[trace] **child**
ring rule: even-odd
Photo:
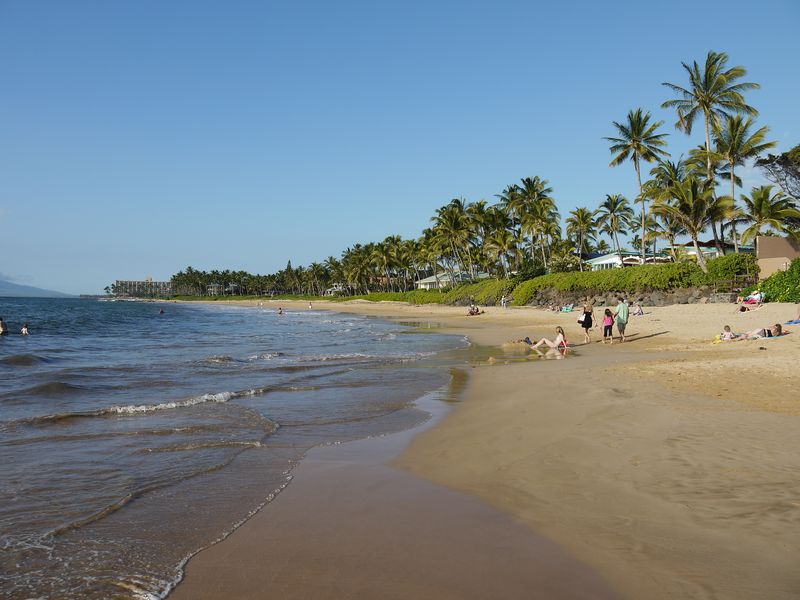
[[[614,320],[612,311],[607,307],[604,312],[603,323],[604,330],[602,343],[605,344],[607,338],[613,345],[613,326]]]
[[[729,325],[725,325],[722,333],[719,339],[722,341],[731,341],[737,339],[738,335],[732,332]]]

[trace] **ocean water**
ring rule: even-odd
[[[361,316],[309,310],[276,315],[275,309],[66,299],[0,299],[0,314],[9,324],[12,335],[0,337],[0,598],[162,598],[180,577],[186,558],[228,534],[289,484],[292,469],[311,447],[399,431],[424,421],[427,415],[413,406],[414,399],[448,384],[448,371],[436,367],[436,356],[467,343],[463,339]],[[23,322],[30,323],[31,336],[17,335]]]

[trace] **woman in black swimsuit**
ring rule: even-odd
[[[590,333],[589,333],[593,326],[593,307],[591,303],[587,301],[583,307],[583,314],[582,318],[580,322],[581,326],[584,330],[585,343],[588,344],[590,343]]]

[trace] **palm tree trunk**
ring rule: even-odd
[[[732,162],[730,163],[731,169],[731,197],[733,205],[733,213],[731,221],[731,231],[733,239],[735,253],[739,253],[739,248],[736,227],[735,196],[735,182],[734,163]]]
[[[700,250],[698,243],[697,234],[692,235],[692,240],[696,253],[698,265],[704,273],[707,273],[708,271],[706,263],[705,258]]]
[[[642,204],[641,225],[641,241],[642,265],[646,264],[645,226],[645,201],[640,174],[640,167],[638,157],[634,157],[634,161],[640,193],[640,199]]]

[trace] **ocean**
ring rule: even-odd
[[[468,345],[465,339],[364,316],[312,310],[277,312],[275,308],[67,299],[0,299],[0,314],[9,324],[11,335],[0,337],[0,594],[4,598],[161,598],[182,576],[182,567],[191,555],[225,537],[290,483],[292,469],[311,447],[401,431],[423,422],[428,415],[414,406],[414,400],[447,387],[450,375],[440,364],[448,351]],[[29,323],[30,336],[18,335],[23,322]]]

